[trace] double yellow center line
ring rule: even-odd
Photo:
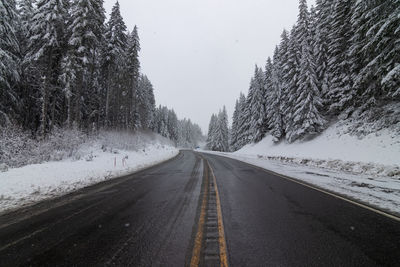
[[[204,242],[205,233],[204,235],[206,221],[207,221],[206,214],[207,216],[208,209],[211,210],[216,206],[217,228],[218,238],[219,262],[221,267],[228,267],[227,249],[224,231],[220,198],[217,184],[215,175],[210,165],[207,160],[203,159],[204,164],[203,183],[203,191],[198,224],[197,232],[195,237],[193,250],[190,265],[191,267],[200,265],[202,256],[204,260],[205,253]],[[215,199],[215,204],[212,202],[209,203],[209,199]]]

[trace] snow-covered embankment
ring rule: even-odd
[[[5,172],[0,172],[0,212],[10,209],[16,208],[42,200],[65,194],[86,186],[134,172],[167,160],[175,156],[180,152],[168,142],[157,140],[150,142],[139,138],[139,143],[134,145],[137,149],[118,149],[120,146],[113,140],[112,145],[104,145],[104,140],[93,140],[82,145],[79,150],[80,159],[68,158],[61,161],[52,161],[39,164],[32,164],[17,168],[11,168]]]

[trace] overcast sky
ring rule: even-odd
[[[241,92],[247,93],[251,76],[253,75],[255,64],[264,67],[267,57],[272,56],[275,47],[279,42],[281,33],[284,27],[289,30],[296,21],[298,9],[298,0],[142,0],[119,0],[122,14],[129,30],[132,30],[135,24],[138,26],[142,49],[140,55],[142,72],[148,76],[154,86],[157,105],[165,105],[175,110],[179,118],[187,117],[201,126],[204,133],[207,129],[211,113],[216,113],[225,104],[227,108],[230,122],[235,102]],[[105,0],[105,7],[108,14],[116,0]],[[314,4],[316,0],[308,0],[309,5]]]

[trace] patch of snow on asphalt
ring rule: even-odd
[[[156,164],[176,156],[179,152],[175,147],[165,144],[151,143],[135,151],[115,149],[111,151],[107,150],[101,149],[102,143],[94,143],[79,152],[87,156],[81,158],[80,160],[66,159],[62,161],[47,162],[40,164],[32,164],[18,168],[10,169],[5,172],[0,172],[0,212],[6,210],[19,207],[28,204],[48,198],[61,195],[95,183],[128,174]]]

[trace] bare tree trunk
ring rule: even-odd
[[[44,85],[41,90],[42,96],[41,117],[40,134],[42,138],[44,138],[46,134],[47,123],[47,119],[48,101],[48,79],[46,76],[45,79]]]
[[[110,124],[110,117],[109,119],[110,113],[110,105],[111,93],[111,89],[110,82],[111,84],[110,77],[111,77],[110,72],[110,67],[108,67],[107,74],[107,86],[106,91],[107,89],[106,96],[106,102],[105,119],[105,127],[108,128],[109,128]]]
[[[74,120],[77,126],[80,127],[81,125],[81,104],[83,80],[83,71],[81,70],[78,75],[77,84],[75,93],[75,97],[74,118],[75,116]]]
[[[44,86],[42,88],[42,98],[41,117],[40,134],[42,138],[45,138],[48,121],[47,115],[48,111],[48,105],[49,97],[48,93],[49,93],[50,82],[52,70],[52,49],[50,49],[48,56],[48,60],[47,64],[48,64],[47,72],[45,76]]]
[[[71,96],[67,96],[67,127],[70,128],[72,127],[72,109],[71,104],[72,106]]]
[[[49,126],[50,126],[50,132],[53,128],[55,123],[55,113],[56,101],[57,99],[55,94],[52,95],[54,95],[52,100],[51,103],[51,118]],[[53,92],[54,94],[54,89]]]

